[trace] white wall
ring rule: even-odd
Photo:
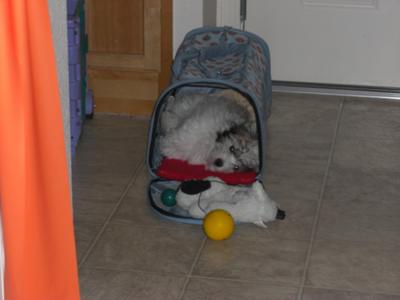
[[[173,0],[173,53],[175,53],[181,42],[185,34],[189,31],[195,28],[202,26],[203,22],[203,1],[199,0]]]
[[[48,0],[48,2],[51,20],[53,35],[53,42],[55,47],[59,86],[61,98],[64,128],[64,133],[68,162],[71,162],[70,139],[70,123],[69,100],[68,55],[67,28],[66,5],[66,1],[52,0]]]

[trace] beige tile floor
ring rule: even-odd
[[[175,299],[199,300],[208,299],[341,300],[391,300],[400,299],[400,103],[345,98],[287,94],[274,94],[272,112],[269,122],[269,144],[265,182],[268,192],[288,214],[284,221],[275,221],[266,230],[250,225],[239,225],[230,241],[216,242],[206,240],[199,226],[177,224],[160,218],[150,210],[146,196],[148,177],[144,163],[148,120],[121,116],[97,115],[86,123],[73,166],[74,207],[82,300]]]

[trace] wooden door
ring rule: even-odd
[[[89,44],[88,64],[89,84],[94,92],[96,111],[103,112],[125,113],[139,115],[149,115],[160,92],[167,86],[169,79],[169,70],[172,58],[172,0],[88,0],[87,17]]]

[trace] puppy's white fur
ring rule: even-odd
[[[225,172],[229,172],[247,169],[256,169],[258,165],[258,142],[253,131],[255,127],[254,111],[252,112],[237,101],[232,99],[222,92],[218,94],[199,94],[171,97],[167,101],[166,107],[161,116],[161,125],[160,150],[165,157],[185,160],[192,164],[203,164],[209,170]],[[232,131],[232,133],[227,134],[217,142],[218,134]],[[222,165],[215,163],[218,158],[222,161]],[[236,152],[232,152],[231,146],[235,146]],[[240,128],[233,133],[233,128]],[[245,145],[239,148],[238,144]]]
[[[179,190],[176,196],[177,205],[186,210],[193,217],[198,218],[202,218],[209,212],[216,209],[223,209],[230,213],[234,220],[238,222],[244,222],[253,223],[262,227],[266,227],[265,223],[276,219],[278,211],[278,207],[276,203],[268,197],[261,183],[258,181],[249,186],[234,186],[225,184],[221,179],[214,177],[209,177],[205,179],[211,181],[211,188],[200,193],[193,195],[186,194]]]

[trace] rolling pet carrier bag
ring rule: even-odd
[[[156,103],[150,123],[147,154],[147,163],[150,179],[148,194],[151,206],[162,216],[179,222],[201,224],[202,220],[190,217],[187,212],[172,204],[162,201],[166,191],[177,190],[183,180],[201,179],[210,176],[217,176],[229,184],[249,184],[260,178],[264,168],[263,161],[265,154],[267,139],[266,123],[270,112],[272,93],[270,69],[270,57],[268,47],[264,40],[254,34],[247,32],[227,27],[203,27],[189,32],[185,37],[177,52],[172,67],[172,77],[170,86],[161,94]],[[203,93],[208,94],[221,92],[228,89],[237,92],[246,99],[253,109],[255,115],[259,148],[259,168],[257,172],[229,173],[218,174],[206,171],[200,166],[190,166],[184,162],[170,161],[166,160],[161,153],[158,139],[160,135],[160,119],[166,106],[167,100],[171,95],[194,94]]]

